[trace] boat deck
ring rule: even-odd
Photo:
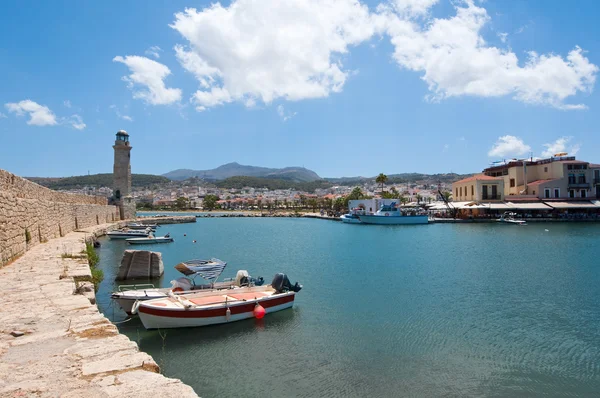
[[[203,307],[222,306],[226,304],[232,305],[241,304],[245,302],[254,302],[274,295],[276,291],[269,286],[257,287],[249,288],[250,291],[239,292],[240,289],[233,289],[229,292],[225,291],[198,293],[197,294],[172,296],[145,302],[144,305],[150,307],[154,307],[178,309],[191,306],[198,309]]]

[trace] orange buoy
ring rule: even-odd
[[[257,303],[253,311],[253,313],[256,319],[261,319],[265,316],[266,312],[266,310],[261,305]]]

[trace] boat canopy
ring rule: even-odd
[[[215,280],[220,276],[227,264],[227,263],[215,258],[208,260],[198,260],[200,259],[186,261],[178,264],[175,267],[178,271],[187,276],[198,275],[209,281]]]

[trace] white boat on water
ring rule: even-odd
[[[155,231],[158,226],[157,224],[152,224],[134,223],[130,223],[125,226],[129,229],[140,230],[147,230],[145,229],[150,228]]]
[[[359,217],[359,215],[366,215],[365,210],[360,208],[354,208],[356,209],[352,209],[349,213],[340,216],[341,221],[345,223],[358,224],[362,223]]]
[[[416,210],[401,210],[396,206],[396,202],[392,202],[391,204],[382,206],[375,214],[369,215],[358,215],[358,217],[362,223],[367,224],[390,225],[428,224],[430,218],[425,214],[418,214]]]
[[[508,212],[504,212],[501,216],[497,221],[500,223],[518,225],[525,225],[527,224],[525,220],[519,220],[515,219],[516,213]]]
[[[146,329],[194,327],[226,323],[255,317],[260,319],[266,314],[293,307],[295,295],[303,287],[297,283],[292,286],[286,274],[276,274],[271,284],[266,286],[258,286],[227,290],[200,292],[187,295],[178,295],[170,294],[169,297],[139,302],[133,307],[132,312],[137,313]]]
[[[130,238],[126,239],[127,244],[150,244],[169,243],[174,241],[168,232],[167,234],[161,237],[156,237],[150,234],[146,237],[142,237]]]
[[[131,238],[148,237],[152,231],[149,227],[145,230],[132,230],[128,229],[120,230],[114,230],[107,233],[107,236],[111,239],[124,239]]]
[[[171,281],[171,287],[161,288],[157,288],[151,284],[145,284],[123,285],[119,286],[119,291],[112,293],[111,297],[127,314],[131,314],[135,302],[168,297],[171,292],[177,295],[185,295],[201,291],[231,289],[250,286],[261,286],[264,282],[263,277],[251,278],[246,270],[239,270],[234,278],[227,279],[221,282],[215,282],[223,271],[227,263],[214,258],[209,260],[192,260],[178,264],[175,268],[180,272],[187,276]],[[196,284],[195,278],[199,276],[209,282],[208,284]]]

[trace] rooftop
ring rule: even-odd
[[[479,181],[498,180],[502,180],[502,178],[500,177],[495,177],[489,176],[482,174],[478,174],[455,182],[455,184],[458,183],[463,183],[481,180]]]

